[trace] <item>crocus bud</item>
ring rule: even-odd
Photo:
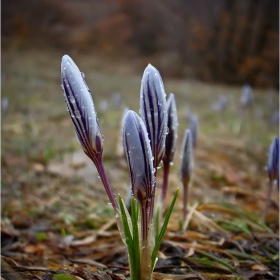
[[[167,101],[167,126],[169,130],[168,134],[166,136],[165,148],[164,163],[169,164],[173,162],[174,153],[175,153],[177,136],[178,124],[177,110],[175,100],[174,94],[172,93],[171,92]]]
[[[185,132],[184,137],[182,144],[182,151],[181,170],[181,177],[184,184],[188,184],[189,181],[191,176],[191,168],[192,164],[193,152],[192,135],[190,130],[188,128]]]
[[[115,210],[119,208],[115,198],[104,168],[102,160],[103,144],[103,138],[99,127],[91,94],[87,85],[84,79],[85,75],[81,73],[78,67],[68,55],[64,55],[62,59],[61,68],[62,85],[66,99],[67,108],[69,112],[78,139],[85,153],[94,163],[97,169],[110,201]]]
[[[141,84],[140,95],[140,110],[141,116],[146,126],[154,159],[154,166],[156,169],[159,165],[164,155],[165,151],[165,142],[167,131],[167,112],[166,95],[162,79],[157,69],[150,64],[146,68],[144,72]]]
[[[267,168],[268,176],[271,181],[277,180],[279,175],[279,138],[277,137],[275,137],[272,143],[271,143],[269,152]]]
[[[103,143],[102,134],[99,127],[94,106],[92,97],[89,89],[85,81],[84,76],[74,62],[68,55],[64,55],[62,59],[61,68],[61,72],[62,86],[65,94],[67,109],[69,112],[78,139],[84,151],[90,159],[91,158],[95,163],[97,157],[101,156],[103,149]]]
[[[147,132],[145,125],[141,118],[133,111],[129,110],[126,115],[124,122],[123,129],[123,139],[124,147],[129,167],[130,174],[133,194],[140,201],[147,200],[152,198],[154,194],[154,173],[152,159],[152,154]]]
[[[198,117],[195,115],[191,115],[190,120],[190,128],[192,140],[193,147],[195,147],[197,143],[198,133],[198,125],[199,127]]]

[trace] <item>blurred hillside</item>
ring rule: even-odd
[[[248,83],[254,86],[279,88],[279,1],[275,0],[179,0],[133,0],[41,0],[2,0],[2,51],[14,44],[20,48],[55,48],[62,49],[66,52],[74,51],[102,55],[113,58],[135,58],[144,65],[148,62],[152,62],[164,76],[183,78],[194,78],[209,82],[236,84]]]

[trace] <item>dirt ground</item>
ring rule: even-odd
[[[2,51],[2,154],[1,223],[2,279],[116,279],[129,277],[128,263],[125,245],[121,241],[116,225],[113,212],[94,165],[87,159],[77,141],[64,101],[60,78],[60,64],[63,53],[41,50],[19,50],[14,48]],[[171,202],[175,189],[180,186],[180,196],[177,202],[161,247],[153,279],[277,279],[279,275],[279,190],[275,186],[265,224],[262,219],[268,187],[268,181],[265,168],[270,144],[274,136],[278,135],[279,97],[275,91],[254,89],[254,105],[250,108],[240,109],[241,87],[232,87],[224,85],[210,85],[188,80],[171,80],[163,78],[167,94],[173,91],[176,99],[179,122],[178,140],[174,163],[169,178],[167,205]],[[86,80],[92,92],[101,130],[104,135],[104,163],[114,191],[126,197],[129,184],[129,174],[119,138],[122,114],[125,107],[139,111],[140,86],[143,70],[129,62],[107,61],[95,56],[89,57],[74,53],[70,54],[79,67],[86,75]],[[181,146],[184,130],[189,127],[189,114],[196,114],[199,119],[198,141],[194,153],[194,162],[189,197],[189,224],[185,231],[180,230],[182,211],[182,186],[179,173]],[[222,94],[228,99],[225,111],[215,111],[215,104]],[[162,168],[158,172],[157,187],[160,188],[162,181]]]

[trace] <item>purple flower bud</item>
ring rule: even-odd
[[[166,136],[164,161],[167,165],[173,162],[173,159],[176,147],[176,141],[178,137],[177,135],[178,125],[178,121],[176,104],[174,94],[172,93],[171,92],[167,101],[167,126],[169,131],[167,135]]]
[[[152,159],[152,154],[147,132],[145,125],[141,118],[133,111],[129,110],[126,116],[123,127],[123,139],[125,151],[129,167],[130,174],[133,193],[137,199],[141,202],[145,200],[151,199],[154,195],[154,173]]]
[[[190,128],[192,139],[192,143],[194,148],[195,147],[197,143],[198,133],[198,125],[199,127],[198,117],[195,115],[191,115],[190,120]]]
[[[268,176],[271,181],[278,179],[279,173],[279,138],[277,137],[275,137],[272,143],[271,143],[269,152],[267,168]]]
[[[97,157],[101,156],[103,149],[103,141],[102,134],[99,127],[94,106],[92,97],[89,89],[84,79],[84,75],[79,69],[72,59],[68,55],[64,55],[62,59],[61,70],[62,86],[65,94],[67,109],[69,112],[78,139],[85,153],[95,162]]]
[[[181,177],[184,184],[188,184],[189,181],[191,176],[191,169],[193,157],[193,152],[192,135],[190,130],[188,128],[185,132],[184,137],[182,144],[182,152],[181,171]]]
[[[150,64],[146,68],[144,72],[141,84],[140,95],[140,110],[141,116],[146,126],[147,130],[154,159],[154,168],[158,167],[164,155],[165,151],[165,142],[167,131],[167,112],[166,95],[162,79],[157,69]]]

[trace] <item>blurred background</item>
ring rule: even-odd
[[[2,66],[1,70],[2,144],[2,194],[3,216],[13,216],[12,210],[25,208],[33,213],[51,211],[55,217],[59,209],[70,207],[73,215],[73,203],[78,203],[81,211],[77,215],[84,216],[84,205],[89,206],[88,214],[99,203],[109,201],[94,166],[84,154],[78,142],[64,102],[60,69],[63,54],[69,54],[84,74],[88,85],[91,90],[101,129],[105,137],[103,154],[107,172],[116,193],[120,192],[125,197],[128,188],[129,176],[120,140],[122,115],[126,107],[139,113],[139,94],[142,74],[148,63],[154,65],[162,75],[166,93],[173,92],[176,100],[179,124],[177,148],[170,178],[171,189],[181,185],[179,173],[181,145],[185,129],[192,126],[192,120],[197,119],[197,139],[192,183],[194,187],[190,196],[192,201],[207,202],[221,199],[225,186],[237,186],[241,189],[265,191],[267,184],[266,169],[268,148],[272,140],[279,132],[279,0],[134,0],[2,0]],[[80,200],[73,201],[72,193],[77,193]],[[263,209],[262,201],[255,209]],[[65,192],[66,185],[70,195]]]
[[[279,1],[275,0],[210,0],[164,0],[160,1],[154,0],[58,0],[3,0],[2,5],[2,51],[13,46],[20,48],[57,49],[72,54],[79,53],[104,56],[111,61],[122,59],[129,61],[133,60],[133,66],[140,74],[148,62],[152,62],[159,70],[163,76],[168,77],[195,79],[213,83],[223,83],[240,85],[247,83],[252,86],[279,89]]]

